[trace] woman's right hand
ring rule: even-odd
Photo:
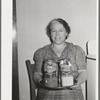
[[[39,83],[42,79],[42,74],[37,72],[34,72],[33,77],[33,79],[35,83]]]

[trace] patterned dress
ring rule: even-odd
[[[66,46],[61,54],[61,55],[59,58],[56,54],[52,48],[52,45],[51,44],[47,45],[42,48],[39,48],[34,54],[35,67],[34,71],[37,72],[42,73],[42,67],[43,61],[47,60],[48,59],[57,59],[55,60],[64,59],[68,59],[71,63],[73,67],[73,69],[72,67],[73,71],[79,70],[86,69],[86,65],[85,54],[81,47],[80,47],[76,45],[74,45],[71,43],[66,42],[67,45]],[[39,88],[38,93],[37,100],[84,100],[84,99],[81,86],[77,87],[77,88],[72,90],[70,89],[55,90],[51,90],[43,88]]]

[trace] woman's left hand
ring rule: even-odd
[[[77,84],[75,84],[69,88],[75,89],[79,87],[81,85]]]
[[[78,71],[72,71],[68,73],[68,75],[72,75],[74,78],[75,79],[78,75]]]

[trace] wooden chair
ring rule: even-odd
[[[36,85],[33,80],[34,66],[34,64],[31,64],[30,60],[27,60],[25,61],[28,74],[29,79],[30,91],[30,100],[36,100]]]

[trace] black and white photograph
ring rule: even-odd
[[[2,16],[4,15],[7,18],[7,15],[11,14],[11,17],[8,17],[11,20],[7,22],[10,22],[11,26],[9,26],[11,31],[5,29],[4,23],[2,27],[3,30],[1,36],[1,100],[98,100],[98,31],[98,14],[98,0],[12,0],[10,5],[12,12],[3,13]],[[3,22],[6,23],[6,20],[2,18]],[[7,7],[2,10],[7,11]],[[6,83],[8,85],[5,87]]]

